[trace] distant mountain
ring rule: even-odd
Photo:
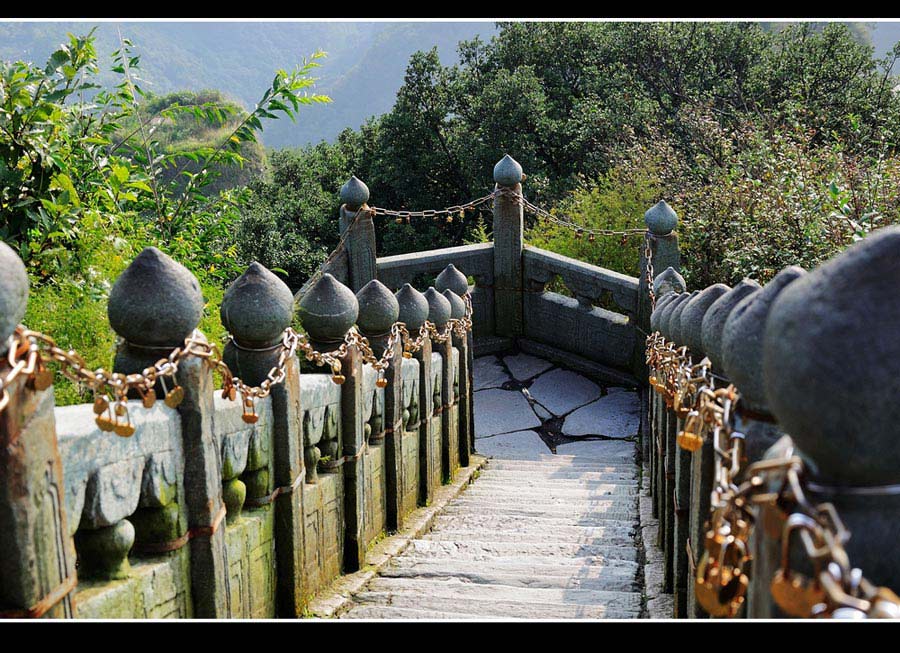
[[[170,22],[126,22],[97,24],[97,49],[104,69],[109,67],[110,53],[119,48],[119,32],[134,43],[139,54],[146,88],[158,94],[179,90],[218,89],[247,108],[252,108],[279,68],[290,68],[318,49],[329,53],[315,73],[319,80],[314,91],[332,96],[333,104],[304,106],[295,124],[284,118],[264,125],[263,141],[271,147],[287,147],[333,139],[343,128],[360,126],[368,117],[388,111],[393,104],[411,54],[437,46],[444,64],[457,61],[456,43],[479,36],[486,40],[496,32],[495,24],[484,22],[255,22],[210,23]],[[41,22],[37,23],[0,23],[0,59],[26,59],[42,65],[51,52],[66,39],[66,33],[86,34],[95,23]]]

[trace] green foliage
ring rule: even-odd
[[[257,137],[264,121],[287,115],[293,120],[302,105],[327,102],[327,97],[306,92],[315,80],[309,76],[322,54],[318,53],[291,71],[279,70],[252,112],[244,112],[215,93],[156,98],[141,89],[140,60],[129,40],[120,38],[111,69],[117,82],[107,89],[95,83],[99,70],[92,33],[82,37],[73,36],[52,55],[44,68],[21,62],[0,62],[0,215],[0,237],[17,249],[30,274],[32,286],[27,325],[52,335],[60,345],[80,351],[91,364],[110,366],[113,334],[106,325],[106,298],[115,278],[142,248],[154,244],[188,267],[198,278],[207,301],[201,328],[215,340],[224,333],[217,313],[225,284],[241,273],[246,263],[239,256],[235,235],[243,208],[253,194],[244,187],[216,189],[213,185],[228,166],[245,166],[248,153],[262,153]],[[57,384],[57,394],[64,403],[86,398],[66,381]]]

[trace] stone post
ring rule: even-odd
[[[896,279],[900,278],[900,227],[890,226],[876,231],[785,288],[772,305],[765,328],[763,354],[763,377],[766,400],[780,423],[806,458],[813,462],[807,469],[811,490],[808,496],[813,503],[832,502],[852,536],[845,545],[852,567],[860,568],[868,581],[897,590],[900,586],[900,567],[893,549],[900,536],[900,497],[895,490],[900,482],[900,404],[897,400],[900,308]]]
[[[0,550],[0,617],[27,618],[47,617],[60,618],[76,616],[73,598],[76,583],[75,552],[67,521],[61,460],[57,445],[54,416],[54,397],[52,386],[41,391],[26,377],[20,376],[0,393],[8,392],[9,402],[0,414]],[[25,315],[28,293],[28,277],[23,263],[9,246],[0,241],[0,378],[9,371],[7,361],[8,339]]]
[[[442,406],[434,406],[434,413],[440,412],[442,425],[440,458],[441,462],[441,478],[443,483],[449,483],[452,479],[453,474],[459,465],[458,431],[454,432],[452,416],[455,401],[453,397],[453,344],[451,335],[444,343],[434,341],[433,348],[437,350],[442,359],[441,378],[441,390]],[[429,304],[429,319],[440,332],[444,329],[452,314],[452,306],[449,300],[432,286],[423,294]]]
[[[337,378],[341,381],[341,432],[331,465],[338,465],[343,472],[344,497],[344,572],[357,571],[365,562],[365,462],[363,458],[365,451],[364,419],[362,412],[362,360],[358,347],[353,344],[341,361],[341,369]],[[356,323],[360,311],[356,295],[327,272],[312,286],[299,305],[303,325],[309,335],[313,347],[320,351],[331,351],[339,347],[351,327]]]
[[[214,437],[212,420],[214,411],[212,371],[203,359],[190,357],[183,360],[174,379],[158,382],[155,390],[159,397],[183,393],[183,399],[176,405],[181,418],[184,447],[184,486],[189,529],[200,533],[190,540],[191,564],[191,585],[195,616],[202,618],[231,617],[228,562],[224,530],[220,451]],[[142,251],[116,281],[109,294],[108,315],[112,328],[122,339],[115,355],[114,371],[125,373],[139,372],[182,345],[199,323],[204,303],[198,282],[188,270],[154,247],[148,247]]]
[[[495,335],[514,338],[524,334],[523,304],[522,258],[523,244],[523,208],[513,197],[502,195],[494,198],[493,211]],[[494,167],[494,178],[497,189],[507,189],[521,195],[524,176],[521,165],[507,154]]]
[[[368,186],[353,175],[341,188],[340,197],[342,204],[340,211],[340,222],[341,232],[350,229],[346,243],[348,255],[349,285],[353,291],[357,292],[370,281],[376,278],[376,245],[374,224],[366,203],[369,198]],[[359,215],[354,224],[354,218],[359,211]]]
[[[402,342],[398,341],[393,344],[394,353],[384,377],[388,384],[384,387],[385,399],[385,436],[384,441],[386,517],[386,526],[389,531],[396,531],[402,526],[402,446],[401,442],[403,421],[402,380]],[[359,306],[358,327],[370,342],[375,356],[380,357],[388,344],[391,326],[399,319],[399,304],[396,298],[386,286],[377,280],[372,280],[356,294]]]
[[[707,436],[701,448],[693,453],[692,461],[689,536],[692,542],[695,556],[699,557],[703,549],[706,529],[705,525],[710,513],[710,495],[713,486],[714,454],[712,438]],[[703,317],[701,328],[701,351],[710,360],[712,371],[720,377],[724,376],[721,360],[721,340],[725,322],[733,308],[745,297],[759,290],[759,284],[752,280],[745,279],[713,302]],[[693,583],[688,579],[688,594],[687,617],[692,618],[703,618],[707,615],[696,603],[693,591]],[[717,380],[717,388],[726,381]]]
[[[680,272],[680,257],[677,233],[674,231],[678,222],[678,217],[674,210],[664,201],[660,201],[645,212],[644,219],[648,229],[652,254],[651,259],[655,275],[669,267],[676,272]],[[643,242],[640,251],[640,267],[637,314],[635,318],[635,324],[641,331],[636,339],[632,365],[634,374],[643,387],[647,377],[645,358],[644,334],[650,333],[650,319],[651,309],[646,275],[647,262]]]
[[[431,482],[433,453],[432,430],[433,395],[431,365],[432,344],[429,337],[424,337],[422,347],[413,355],[419,362],[419,414],[420,418],[419,431],[419,505],[428,505],[432,501],[434,488]],[[399,321],[405,323],[412,339],[417,339],[420,327],[428,320],[429,305],[425,296],[407,283],[395,294],[399,304]]]
[[[303,495],[304,465],[300,397],[300,372],[297,357],[293,356],[286,362],[284,382],[273,386],[270,393],[273,412],[273,479],[265,484],[253,484],[247,495],[247,501],[264,501],[277,487],[274,503],[276,565],[278,569],[276,584],[277,613],[284,618],[301,616],[304,607],[303,568]],[[224,351],[224,360],[235,375],[249,385],[259,385],[279,359],[284,331],[290,326],[294,310],[294,298],[287,285],[262,265],[254,261],[243,274],[229,286],[224,296],[220,311],[222,323],[232,336]]]
[[[676,617],[682,618],[693,616],[694,594],[693,572],[699,555],[698,547],[702,547],[703,540],[694,535],[696,522],[699,515],[692,511],[695,495],[701,492],[699,474],[699,452],[690,452],[678,447],[676,453],[676,483],[677,501],[680,511],[676,526],[675,540],[677,553],[675,557]],[[684,344],[688,346],[695,363],[702,361],[706,355],[702,346],[702,324],[709,309],[716,301],[731,289],[720,283],[706,288],[690,301],[682,313],[681,319]]]
[[[725,322],[722,334],[721,355],[725,373],[738,389],[741,397],[736,417],[736,428],[746,435],[745,454],[748,462],[754,462],[762,458],[766,450],[782,436],[782,431],[771,415],[763,375],[763,339],[771,307],[779,294],[806,274],[802,268],[791,266],[785,268],[760,290],[747,296],[736,305]],[[748,591],[746,614],[750,618],[771,618],[777,615],[768,590],[770,580],[780,556],[779,543],[763,538],[756,528],[749,543],[750,552],[754,557],[753,570]]]
[[[473,362],[469,339],[470,332],[462,336],[454,334],[452,340],[459,353],[458,387],[455,399],[458,405],[458,422],[459,464],[464,468],[470,464],[471,447],[474,425],[472,412],[473,404],[471,376]],[[435,287],[447,298],[451,305],[451,318],[460,319],[465,315],[466,307],[463,297],[469,290],[467,278],[451,263],[437,277]]]
[[[664,403],[662,397],[655,391],[648,391],[648,405],[649,415],[647,421],[649,428],[649,432],[642,435],[641,441],[642,449],[642,458],[650,475],[650,490],[651,496],[655,496],[656,479],[655,475],[657,462],[656,445],[658,441],[661,418],[661,405],[664,409]],[[664,307],[686,289],[684,280],[674,268],[668,267],[654,278],[654,291],[657,298],[656,308],[651,315],[649,333],[658,332],[661,314]],[[655,501],[653,507],[653,516],[657,517],[658,513]]]

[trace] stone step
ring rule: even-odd
[[[624,480],[632,483],[636,482],[637,476],[636,472],[630,469],[597,471],[557,470],[533,470],[501,469],[490,468],[482,472],[478,482],[489,480],[515,483],[522,481],[543,483],[588,482],[614,482],[620,480]]]
[[[606,486],[623,486],[637,489],[637,484],[634,478],[608,478],[594,480],[542,478],[533,476],[514,478],[497,477],[489,473],[478,479],[477,488],[520,489],[546,492],[574,490],[589,491],[602,489]],[[469,489],[475,489],[474,485]]]
[[[425,610],[369,604],[356,605],[340,616],[341,618],[356,619],[383,620],[496,620],[503,618],[462,612],[441,612],[433,610]]]
[[[468,492],[453,501],[452,505],[469,506],[485,508],[496,507],[510,510],[523,509],[535,511],[547,511],[549,515],[557,511],[566,511],[570,514],[588,515],[605,512],[611,510],[620,512],[637,514],[638,505],[637,496],[626,496],[606,495],[602,498],[568,497],[518,497],[513,494],[502,495],[498,494],[482,493],[477,494]]]
[[[585,461],[571,460],[567,462],[554,460],[539,462],[534,461],[491,458],[486,465],[483,473],[496,471],[517,472],[530,472],[544,474],[569,472],[574,474],[583,473],[607,473],[630,472],[637,473],[638,467],[633,462],[599,461]],[[559,458],[555,455],[550,458]]]
[[[468,500],[460,498],[447,506],[441,513],[448,515],[460,514],[469,515],[475,512],[485,515],[496,516],[510,516],[534,518],[547,518],[573,520],[580,524],[591,525],[600,525],[600,521],[625,521],[631,523],[637,523],[637,510],[633,502],[609,501],[603,506],[595,506],[589,509],[571,505],[543,506],[528,505],[512,506],[497,502],[481,500]]]
[[[618,468],[637,467],[633,460],[625,456],[588,456],[580,455],[574,456],[556,455],[548,453],[529,458],[519,458],[521,459],[491,457],[488,462],[487,470],[496,465],[500,468],[522,468],[530,466],[536,468],[548,469],[567,468],[576,469],[593,468],[598,471],[608,468]]]
[[[412,578],[457,578],[466,582],[523,587],[608,590],[617,591],[637,591],[639,583],[640,568],[636,562],[619,560],[603,560],[599,558],[580,558],[565,563],[557,564],[544,558],[525,557],[505,558],[493,558],[488,561],[476,561],[432,560],[427,558],[405,557],[382,569],[381,577]],[[585,559],[590,562],[577,564]]]
[[[614,496],[639,496],[640,490],[634,483],[620,484],[603,483],[591,488],[556,486],[545,486],[505,485],[501,483],[493,483],[475,484],[465,490],[465,496],[478,496],[485,495],[502,497],[509,496],[517,497],[523,500],[560,498],[559,499],[590,499]]]
[[[634,544],[634,529],[625,528],[617,529],[605,529],[601,527],[594,529],[597,533],[576,535],[549,534],[544,531],[519,531],[515,530],[497,531],[489,529],[466,529],[462,530],[434,529],[424,536],[424,539],[439,541],[466,541],[470,539],[482,542],[500,543],[509,542],[538,543],[629,546]]]
[[[542,514],[533,515],[478,513],[463,511],[449,512],[445,510],[435,521],[435,525],[444,528],[479,528],[501,530],[508,528],[539,528],[548,533],[561,529],[588,529],[601,527],[637,529],[637,515],[632,516],[624,520],[602,519],[594,520],[575,517],[550,516]]]
[[[478,559],[485,560],[495,557],[526,556],[567,557],[572,558],[596,556],[612,559],[637,560],[637,552],[633,543],[627,546],[560,543],[520,542],[483,542],[475,540],[461,541],[446,541],[418,539],[410,541],[407,551],[417,556],[435,558],[451,557],[458,559]]]
[[[434,610],[446,612],[461,610],[472,614],[539,619],[544,618],[593,618],[638,616],[641,608],[641,595],[637,592],[629,592],[580,589],[516,587],[473,583],[454,578],[446,579],[418,578],[393,578],[377,577],[371,581],[366,590],[355,597],[356,604],[371,604]]]

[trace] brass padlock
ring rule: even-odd
[[[770,584],[770,592],[775,603],[784,613],[791,617],[798,618],[809,618],[813,611],[813,607],[825,600],[825,590],[817,579],[811,579],[802,574],[790,569],[790,551],[791,539],[793,532],[801,528],[815,528],[816,524],[812,519],[800,513],[794,513],[786,521],[782,535],[782,552],[781,567],[775,574]]]
[[[101,431],[108,432],[114,431],[116,426],[116,421],[112,419],[108,412],[106,412],[99,415],[95,418],[95,422]]]
[[[245,423],[252,424],[256,423],[258,421],[259,417],[255,410],[255,403],[252,397],[248,396],[243,397],[243,410],[242,419]]]
[[[44,365],[42,360],[39,355],[37,358],[35,370],[28,382],[34,391],[43,391],[50,387],[53,383],[53,372]]]
[[[379,376],[376,380],[376,386],[379,388],[384,388],[386,387],[388,383],[387,379],[383,376]]]
[[[141,397],[143,407],[148,409],[153,407],[155,403],[157,398],[155,390],[152,387],[147,390],[141,388],[137,389]]]
[[[171,408],[177,408],[183,400],[184,396],[184,391],[182,387],[177,384],[173,389],[167,392],[164,399],[164,403]]]
[[[116,424],[114,430],[116,434],[122,437],[128,437],[132,436],[135,432],[135,426],[128,421],[123,421]]]
[[[107,411],[109,404],[108,400],[105,396],[101,395],[96,395],[93,405],[93,411],[96,415],[100,415]]]
[[[703,432],[702,421],[697,411],[693,410],[688,413],[685,423],[684,429],[677,434],[676,442],[679,447],[685,450],[692,452],[696,451],[702,447],[704,441],[703,436]]]

